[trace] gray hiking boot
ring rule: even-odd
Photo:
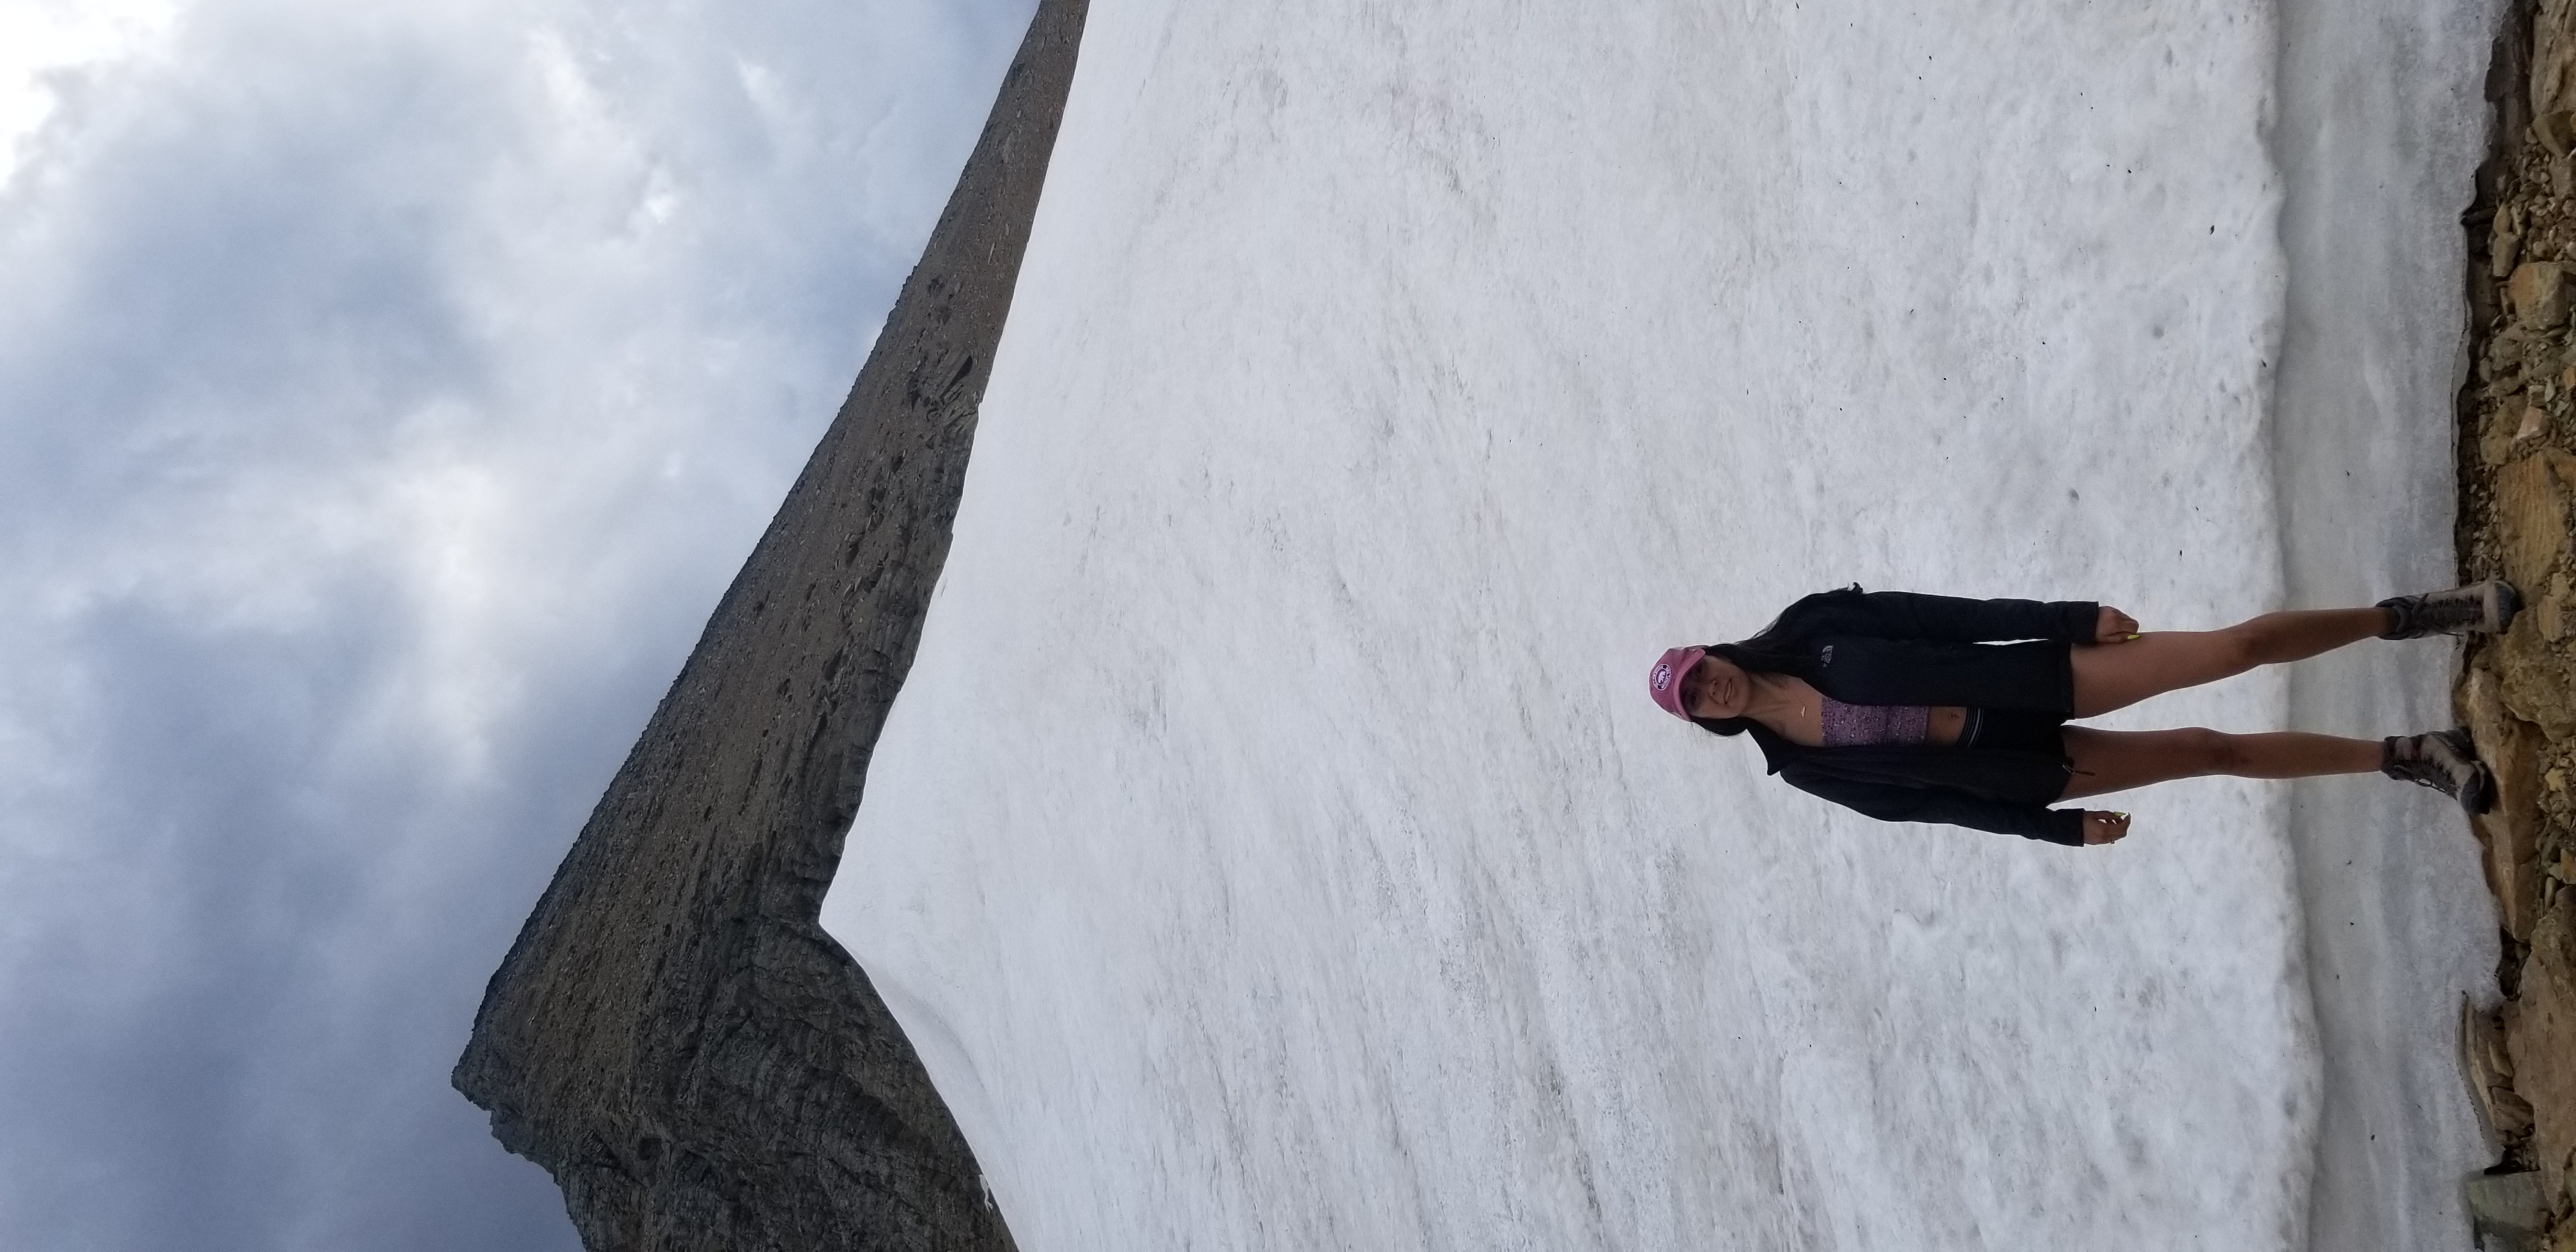
[[[2385,738],[2381,773],[2397,780],[2414,782],[2434,789],[2456,800],[2470,815],[2484,813],[2493,807],[2494,789],[2491,774],[2478,759],[2470,737],[2464,729]]]
[[[2521,597],[2511,585],[2499,579],[2447,590],[2381,600],[2376,607],[2390,611],[2391,627],[2377,637],[2384,639],[2411,639],[2433,634],[2503,633],[2521,607]]]

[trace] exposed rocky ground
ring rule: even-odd
[[[2520,0],[2509,14],[2489,82],[2495,127],[2469,226],[2473,370],[2461,394],[2459,551],[2466,578],[2506,577],[2526,594],[2526,610],[2505,636],[2472,645],[2457,704],[2498,777],[2500,804],[2475,823],[2503,923],[2502,1008],[2493,1015],[2464,1011],[2463,1055],[2500,1150],[2498,1168],[2472,1186],[2472,1206],[2501,1246],[2576,1252],[2576,1216],[2569,1189],[2576,1151],[2576,870],[2576,564],[2570,557],[2569,503],[2576,494],[2576,341],[2570,340],[2569,305],[2576,287],[2576,41],[2576,0]]]
[[[503,1145],[549,1169],[590,1252],[690,1249],[1011,1249],[1013,1240],[985,1194],[976,1162],[911,1047],[864,974],[817,923],[878,734],[913,657],[931,591],[944,562],[983,389],[1008,308],[1074,65],[1088,0],[1042,0],[972,157],[846,402],[492,979],[453,1082],[490,1116]]]

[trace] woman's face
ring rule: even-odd
[[[1747,673],[1738,666],[1716,655],[1706,655],[1694,666],[1682,681],[1681,700],[1683,707],[1697,718],[1727,719],[1742,717],[1751,704],[1752,685]]]

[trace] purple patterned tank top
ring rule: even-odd
[[[1823,745],[1831,747],[1891,745],[1916,747],[1927,742],[1931,709],[1927,706],[1850,705],[1820,695],[1820,715]]]

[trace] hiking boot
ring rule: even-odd
[[[2478,759],[2469,734],[2463,729],[2385,738],[2381,773],[2397,780],[2414,782],[2434,789],[2456,800],[2471,815],[2487,812],[2493,806],[2494,790],[2491,774]]]
[[[2390,612],[2391,628],[2377,636],[2383,639],[2411,639],[2433,634],[2502,633],[2521,607],[2521,597],[2511,585],[2498,579],[2448,590],[2381,600],[2376,606]]]

